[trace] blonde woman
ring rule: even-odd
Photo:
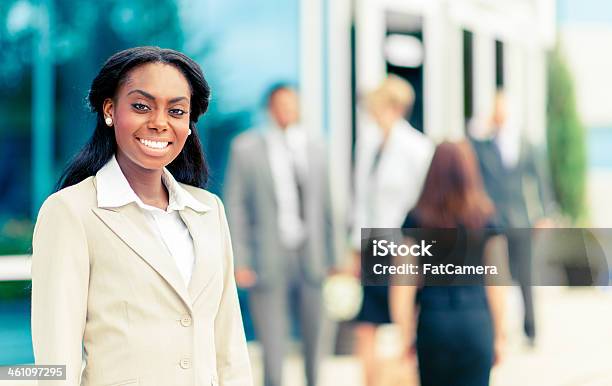
[[[379,87],[366,96],[367,114],[362,118],[358,133],[355,176],[356,184],[354,218],[352,242],[356,257],[356,266],[360,265],[359,260],[361,237],[361,228],[399,228],[408,212],[417,201],[434,149],[433,143],[423,134],[411,126],[406,119],[414,103],[415,95],[412,86],[405,80],[397,76],[391,75],[384,80]],[[375,339],[378,326],[391,322],[388,301],[388,288],[365,286],[362,308],[356,319],[356,353],[362,360],[366,385],[372,385],[375,379],[378,360],[375,354]]]

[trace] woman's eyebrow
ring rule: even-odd
[[[130,95],[133,93],[138,93],[149,99],[154,101],[156,98],[152,95],[144,91],[139,89],[134,89],[136,90],[132,90],[126,95]]]
[[[155,101],[156,99],[153,95],[144,91],[140,89],[134,89],[136,90],[132,90],[126,95],[129,95],[133,93],[137,93],[142,95],[148,99]],[[178,97],[176,97],[169,100],[169,103],[174,103],[185,100],[186,102],[189,98],[182,96]]]
[[[175,103],[181,101],[188,101],[188,98],[183,96],[179,97],[173,98],[169,100],[169,103]]]

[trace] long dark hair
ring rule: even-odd
[[[464,226],[470,228],[479,228],[485,226],[495,212],[494,205],[485,191],[474,151],[466,140],[459,142],[444,142],[438,145],[435,152],[419,199],[414,210],[416,214],[426,227],[453,228],[459,226]]]
[[[109,58],[93,81],[88,96],[88,101],[91,109],[97,116],[95,131],[89,140],[78,153],[74,156],[65,169],[56,186],[57,190],[76,184],[88,177],[96,174],[114,154],[117,146],[114,131],[106,126],[103,115],[103,103],[108,98],[114,98],[119,85],[124,81],[128,73],[137,66],[150,63],[165,63],[176,67],[185,77],[190,85],[191,91],[190,121],[189,126],[192,133],[187,139],[181,152],[167,167],[177,181],[199,187],[204,187],[208,179],[208,169],[195,125],[200,116],[207,111],[210,97],[210,88],[199,65],[194,61],[182,53],[169,49],[163,49],[158,47],[147,46],[127,49],[115,54]]]

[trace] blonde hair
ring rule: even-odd
[[[368,109],[375,110],[382,106],[390,106],[402,109],[407,109],[413,106],[415,98],[415,93],[414,89],[410,83],[397,75],[388,75],[376,89],[367,94],[366,98],[366,102]]]

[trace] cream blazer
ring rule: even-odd
[[[95,177],[90,177],[79,183],[53,194],[44,203],[39,213],[33,236],[32,275],[32,337],[36,364],[66,365],[67,381],[42,381],[41,385],[122,386],[252,386],[252,377],[233,273],[233,257],[230,236],[222,203],[216,196],[202,189],[180,184],[195,198],[212,209],[203,214],[188,208],[178,211],[193,237],[196,261],[189,287],[185,285],[174,262],[161,240],[157,239],[147,225],[144,215],[135,203],[118,208],[104,209],[97,206]],[[82,374],[82,358],[86,362]]]

